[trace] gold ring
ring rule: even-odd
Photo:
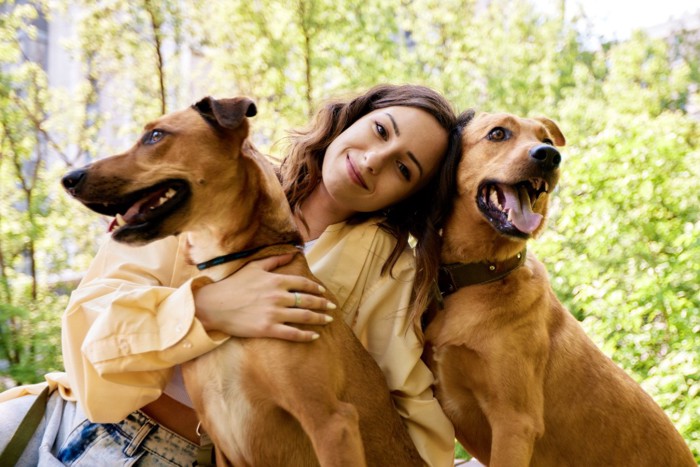
[[[301,304],[301,297],[299,293],[295,292],[294,294],[295,296],[295,301],[294,306],[295,308],[299,308]]]

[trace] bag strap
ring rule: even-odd
[[[0,455],[0,465],[6,466],[15,465],[26,448],[30,440],[37,429],[45,413],[49,391],[48,385],[38,396],[21,422],[15,432],[8,444]]]
[[[200,467],[213,467],[216,465],[215,450],[214,444],[208,434],[203,429],[200,421],[196,428],[196,432],[200,437],[200,445],[198,449],[196,465]]]

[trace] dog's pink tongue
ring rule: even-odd
[[[505,198],[505,202],[504,207],[510,210],[509,214],[509,218],[513,225],[519,230],[524,233],[530,234],[536,230],[542,222],[543,216],[532,211],[530,198],[527,189],[521,185],[517,190],[511,186],[501,185],[500,187]]]
[[[138,214],[139,214],[141,206],[142,205],[144,204],[146,200],[141,200],[130,207],[124,215],[123,213],[123,217],[127,224],[131,223]]]
[[[122,215],[123,220],[128,224],[135,220],[135,217],[139,214],[141,207],[146,201],[146,199],[143,199],[130,207],[127,212]],[[108,232],[112,232],[114,229],[119,227],[118,223],[115,216],[110,223],[108,227]]]

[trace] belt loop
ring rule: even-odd
[[[140,427],[136,434],[129,444],[125,447],[123,451],[126,456],[132,457],[144,440],[158,425],[151,419],[146,417],[144,424]]]

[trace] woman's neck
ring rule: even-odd
[[[346,220],[356,212],[339,209],[327,192],[323,183],[320,183],[302,203],[300,209],[306,223],[306,227],[301,220],[298,214],[294,213],[294,219],[300,231],[305,242],[317,239],[325,230],[330,225],[335,224]]]

